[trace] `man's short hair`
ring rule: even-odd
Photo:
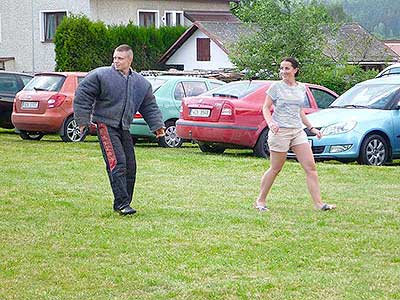
[[[122,52],[128,52],[128,54],[132,57],[133,57],[133,53],[132,49],[129,45],[125,44],[121,44],[123,45],[119,45],[115,50],[115,51]]]

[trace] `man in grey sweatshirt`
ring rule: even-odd
[[[157,138],[165,135],[161,112],[158,107],[153,94],[151,84],[142,76],[131,69],[133,54],[131,47],[127,45],[120,45],[114,50],[113,63],[110,67],[100,67],[90,72],[80,84],[76,92],[74,102],[74,117],[80,129],[82,134],[92,121],[97,125],[98,136],[114,197],[114,210],[123,215],[129,215],[137,212],[131,206],[136,176],[136,163],[133,144],[129,129],[133,116],[137,111],[141,114]]]

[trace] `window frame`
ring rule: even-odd
[[[54,36],[52,39],[46,39],[47,18],[47,16],[50,14],[60,14],[64,13],[66,18],[67,17],[69,16],[69,11],[65,9],[60,9],[58,10],[42,10],[39,12],[40,16],[40,41],[44,43],[53,43],[54,40]],[[57,26],[56,24],[56,28],[57,28],[59,24],[59,22]]]
[[[166,10],[164,11],[163,20],[163,25],[166,26],[172,26],[170,27],[177,26],[178,26],[176,21],[177,19],[177,14],[180,14],[180,24],[178,25],[183,26],[184,24],[184,13],[183,11],[171,10]],[[171,13],[172,15],[172,22],[170,25],[168,24],[167,23],[167,13]]]
[[[159,18],[160,14],[159,10],[154,10],[142,9],[138,9],[137,12],[137,26],[146,27],[148,26],[144,26],[140,25],[140,13],[154,13],[155,15],[155,25],[154,23],[155,28],[159,28],[160,24]]]

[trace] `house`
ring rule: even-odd
[[[251,34],[255,32],[255,28],[246,26],[237,19],[231,19],[227,20],[212,18],[214,19],[202,19],[193,23],[191,27],[173,44],[161,58],[160,62],[174,68],[186,70],[215,70],[223,68],[232,68],[233,66],[228,57],[229,52],[228,45],[238,40],[241,36]],[[335,61],[339,61],[344,56],[349,64],[359,64],[365,69],[375,68],[382,70],[386,64],[400,61],[399,55],[392,50],[382,42],[369,33],[357,23],[353,23],[343,25],[338,32],[336,36],[330,39],[328,45],[323,53]]]
[[[347,60],[348,64],[355,64],[360,66],[365,69],[376,69],[381,70],[388,64],[396,63],[400,61],[400,56],[384,43],[371,34],[358,23],[349,23],[342,26],[335,37],[331,38],[324,52],[324,54],[336,61],[345,56]]]
[[[384,41],[385,45],[388,47],[398,55],[400,56],[400,40],[386,40],[388,41]]]
[[[183,1],[169,0],[127,0],[123,1],[103,0],[54,0],[50,1],[40,0],[1,0],[0,11],[0,69],[7,70],[33,73],[43,71],[52,71],[55,67],[55,58],[53,38],[56,29],[64,17],[73,14],[84,14],[94,21],[101,20],[107,25],[116,24],[126,24],[130,22],[142,26],[170,26],[181,25],[190,26],[193,22],[189,19],[208,12],[217,13],[221,11],[229,12],[231,0],[187,0]],[[184,15],[188,11],[192,13]]]

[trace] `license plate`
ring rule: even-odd
[[[22,101],[21,106],[22,109],[37,109],[38,107],[38,102],[26,101]]]
[[[308,142],[310,146],[311,147],[312,147],[312,143],[313,145],[312,140],[309,139]]]
[[[193,117],[209,117],[210,115],[210,110],[208,109],[191,109],[189,115]]]

